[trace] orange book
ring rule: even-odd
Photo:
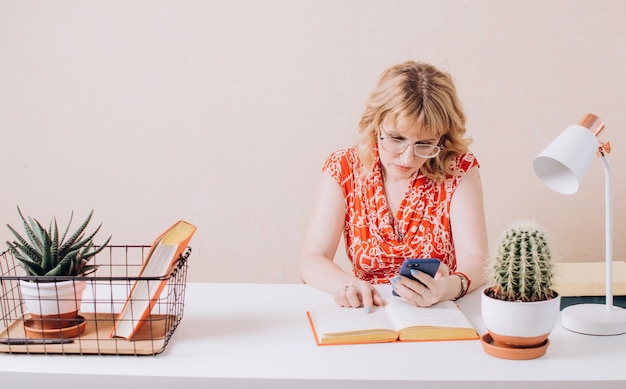
[[[555,273],[554,288],[562,297],[579,296],[606,296],[606,261],[601,262],[565,262],[555,263],[556,272]],[[614,296],[626,296],[626,262],[622,261],[614,261],[612,264],[612,292]]]
[[[444,301],[427,308],[417,307],[398,297],[392,297],[386,301],[384,306],[375,307],[371,313],[366,313],[364,308],[327,307],[320,309],[309,310],[307,314],[317,345],[325,345],[356,344],[405,341],[430,341],[479,339],[479,335],[466,317],[453,301]]]
[[[138,277],[147,279],[136,280],[124,305],[117,317],[110,335],[112,337],[121,337],[130,340],[149,317],[150,313],[168,280],[167,276],[172,270],[173,266],[186,248],[196,230],[195,226],[184,221],[180,220],[160,235],[152,245],[139,273]]]

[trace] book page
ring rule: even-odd
[[[196,230],[195,226],[182,220],[181,219],[156,238],[147,256],[131,289],[130,294],[117,318],[110,337],[123,337],[130,340],[149,316],[158,296],[169,281],[168,274],[177,261]]]
[[[400,298],[392,297],[387,300],[385,308],[393,324],[397,330],[415,326],[442,327],[465,328],[472,328],[471,324],[454,302],[450,301],[444,301],[427,308],[417,307]]]
[[[149,259],[145,265],[141,273],[141,277],[162,277],[166,276],[168,271],[171,266],[172,260],[178,249],[178,244],[167,244],[162,242],[155,247],[155,248]]]
[[[137,323],[145,319],[145,313],[149,308],[151,300],[156,298],[156,292],[163,281],[157,278],[157,279],[136,280],[126,305],[123,310],[119,315],[113,334],[115,336],[130,337],[137,325]],[[171,259],[176,253],[178,246],[172,245],[158,244],[154,250],[142,273],[142,277],[164,277],[170,266]]]
[[[349,308],[336,306],[334,307],[324,307],[323,309],[311,310],[310,315],[317,332],[321,336],[345,333],[352,333],[365,332],[373,330],[390,330],[395,332],[394,327],[383,307],[375,307],[371,313],[366,313],[365,308]]]

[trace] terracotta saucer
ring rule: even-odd
[[[538,358],[544,355],[549,345],[549,340],[547,339],[537,347],[518,347],[499,343],[495,343],[489,333],[485,333],[481,338],[482,345],[485,352],[493,356],[500,358],[514,360],[525,360]]]
[[[31,338],[72,338],[82,334],[86,327],[87,322],[83,316],[79,315],[74,326],[54,329],[47,329],[35,328],[33,320],[29,319],[24,322],[25,331],[27,336]]]

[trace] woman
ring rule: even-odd
[[[311,223],[303,244],[300,260],[300,273],[304,282],[333,294],[338,306],[363,307],[369,312],[374,305],[382,305],[383,301],[373,284],[391,283],[397,294],[417,306],[430,306],[443,300],[455,300],[478,287],[484,279],[484,261],[487,255],[487,241],[482,192],[478,161],[468,149],[471,140],[465,137],[465,117],[451,77],[428,64],[408,62],[388,68],[381,76],[367,103],[359,125],[360,140],[358,146],[333,152],[324,164]],[[438,258],[442,262],[434,278],[420,271],[415,275],[419,282],[397,274],[405,258]],[[353,275],[346,273],[333,260],[343,232],[348,258],[352,264]]]

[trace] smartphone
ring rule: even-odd
[[[435,258],[411,258],[405,260],[402,265],[400,271],[400,275],[402,275],[419,282],[416,278],[412,276],[411,271],[413,269],[424,272],[434,278],[440,264],[440,260]],[[393,292],[394,295],[398,296],[394,290]]]

